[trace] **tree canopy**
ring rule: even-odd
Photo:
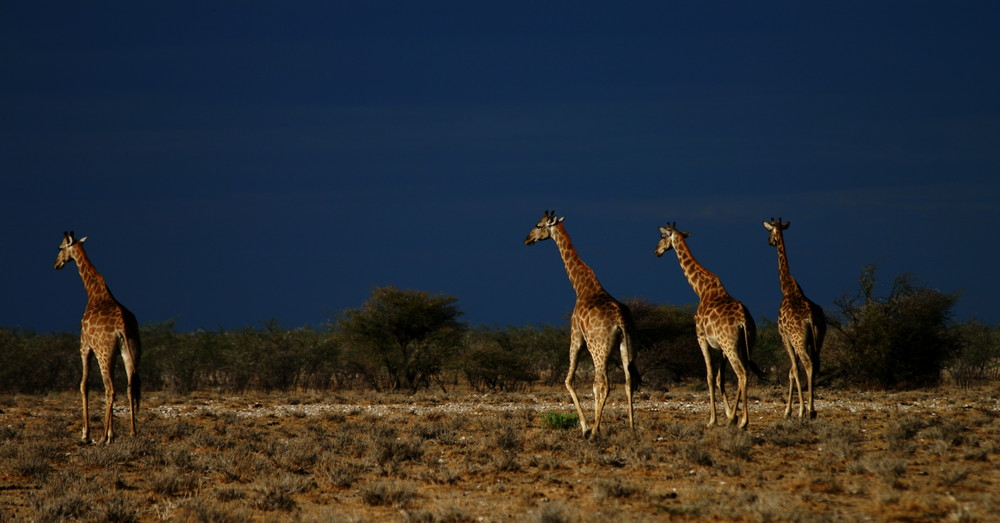
[[[448,353],[461,345],[465,326],[457,320],[461,314],[455,297],[431,294],[421,291],[400,290],[391,286],[375,287],[369,299],[360,307],[344,310],[335,323],[334,329],[342,338],[346,358],[357,371],[363,374],[372,386],[380,390],[386,388],[391,390],[404,389],[414,390],[439,376]]]

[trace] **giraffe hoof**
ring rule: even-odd
[[[813,411],[811,412],[810,413],[810,419],[816,419],[817,417],[817,412]]]

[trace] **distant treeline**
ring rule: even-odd
[[[172,322],[141,326],[142,354],[140,369],[144,390],[239,392],[249,390],[341,389],[408,390],[464,384],[481,391],[524,390],[536,384],[562,384],[567,370],[569,333],[567,326],[471,327],[459,321],[461,312],[454,297],[378,286],[361,307],[345,310],[322,326],[289,329],[272,322],[236,330],[178,332]],[[958,298],[925,287],[908,275],[897,277],[885,295],[875,293],[875,268],[867,267],[862,271],[858,294],[837,299],[835,311],[826,311],[831,325],[822,353],[820,385],[900,389],[931,386],[945,380],[964,386],[1000,379],[1000,328],[976,321],[952,322],[950,313]],[[660,391],[684,379],[704,380],[704,361],[695,338],[692,306],[665,305],[626,299],[634,317],[638,367],[645,391]],[[0,328],[0,393],[39,393],[78,390],[81,373],[78,333],[42,333]],[[753,359],[771,382],[786,382],[790,363],[773,321],[761,317]],[[589,383],[590,359],[583,355],[578,379]],[[124,392],[124,374],[116,357],[116,388]],[[616,363],[611,369],[612,382],[622,382],[621,369]],[[99,372],[91,372],[92,386],[100,390]]]

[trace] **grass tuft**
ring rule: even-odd
[[[392,506],[398,508],[403,508],[416,497],[415,489],[409,483],[391,482],[377,482],[360,489],[360,495],[365,503],[372,506]]]
[[[541,426],[543,429],[560,430],[575,428],[579,427],[580,423],[578,414],[574,412],[570,413],[551,411],[541,412]]]

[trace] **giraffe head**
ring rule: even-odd
[[[772,218],[770,222],[763,222],[763,227],[770,232],[768,242],[772,246],[777,247],[783,238],[782,232],[790,226],[790,222],[782,222],[781,217],[776,221]]]
[[[676,222],[659,228],[661,234],[661,238],[654,252],[658,258],[659,257],[672,248],[675,238],[686,238],[690,236],[690,232],[682,232],[676,229]]]
[[[59,247],[59,251],[56,259],[54,268],[57,270],[62,268],[70,259],[75,259],[75,252],[82,243],[84,243],[87,237],[82,238],[78,240],[74,238],[74,234],[71,230],[70,232],[64,232],[64,237]]]
[[[531,245],[538,241],[545,240],[552,237],[551,229],[564,220],[564,218],[557,218],[554,210],[550,212],[546,211],[542,217],[531,231],[524,241],[524,245]]]

